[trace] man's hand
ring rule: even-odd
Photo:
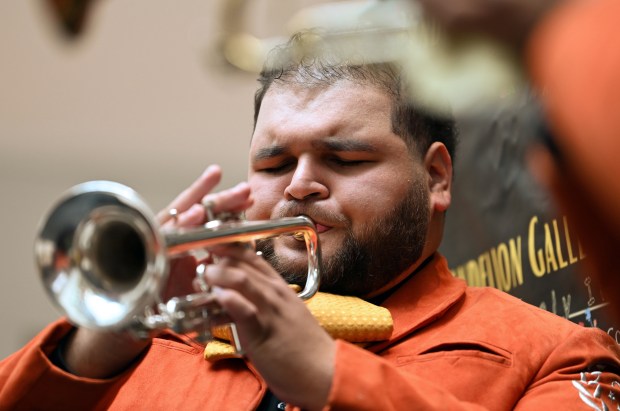
[[[217,165],[212,165],[189,187],[180,194],[163,210],[157,216],[164,229],[172,227],[189,227],[202,224],[207,220],[203,203],[207,201],[213,203],[213,213],[227,212],[239,213],[248,208],[253,203],[249,186],[246,182],[241,183],[234,187],[217,193],[209,193],[221,181],[221,169]],[[173,218],[169,213],[172,208],[178,211],[177,217]]]
[[[275,270],[262,258],[256,255],[253,250],[238,246],[217,248],[218,263],[207,267],[206,280],[213,287],[216,299],[236,325],[241,344],[247,357],[265,380],[272,391],[279,399],[309,410],[321,409],[325,405],[331,385],[335,352],[335,342],[320,326],[302,301]]]
[[[212,211],[216,214],[223,212],[241,213],[253,203],[248,183],[244,182],[232,188],[216,193],[210,193],[221,180],[221,169],[217,165],[212,165],[190,186],[180,194],[163,210],[158,213],[158,219],[164,230],[193,227],[204,224],[208,219],[203,204],[209,201],[212,205]],[[196,259],[192,256],[184,256],[173,259],[171,263],[169,279],[162,298],[166,301],[173,297],[186,295],[195,292],[196,266]],[[169,212],[174,209],[177,217],[173,217]]]
[[[94,378],[108,378],[125,370],[142,352],[150,344],[150,340],[137,340],[128,332],[94,330],[79,328],[69,338],[65,346],[64,359],[69,370],[80,376]],[[211,166],[189,187],[173,200],[167,208],[158,214],[157,218],[163,229],[197,226],[204,223],[206,219],[205,211],[202,202],[208,200],[213,202],[215,212],[241,212],[253,203],[247,183],[242,183],[228,190],[213,194],[209,193],[221,180],[221,169],[217,166]],[[194,292],[193,281],[195,277],[195,260],[190,257],[171,260],[171,272],[162,297],[165,301],[172,297]],[[174,219],[168,211],[173,208],[177,210],[177,215]]]

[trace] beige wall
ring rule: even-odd
[[[69,186],[92,179],[110,179],[133,186],[156,209],[160,208],[209,164],[218,161],[223,167],[225,175],[222,187],[230,186],[244,179],[246,172],[246,154],[251,128],[251,102],[255,86],[254,76],[237,74],[215,68],[209,54],[218,30],[215,7],[220,2],[200,0],[171,1],[167,0],[138,0],[130,2],[100,1],[86,36],[76,44],[68,45],[54,31],[40,1],[0,1],[0,191],[0,224],[3,234],[0,238],[0,259],[3,264],[0,276],[0,321],[4,331],[0,343],[0,359],[15,351],[58,314],[45,295],[34,270],[32,247],[38,221],[54,199]]]

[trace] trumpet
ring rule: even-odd
[[[139,337],[147,337],[162,329],[171,329],[176,332],[193,335],[202,341],[210,339],[211,320],[222,313],[208,288],[163,302],[163,290],[168,279],[170,260],[219,244],[243,242],[247,243],[288,234],[305,239],[308,257],[307,279],[304,287],[297,295],[305,301],[317,292],[319,285],[321,257],[318,235],[312,221],[304,216],[261,221],[211,221],[201,227],[163,230],[145,201],[133,189],[118,183],[107,181],[91,181],[74,186],[60,197],[42,221],[35,242],[35,260],[45,289],[52,301],[72,323],[86,328],[129,331]]]

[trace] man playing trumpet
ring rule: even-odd
[[[75,329],[65,319],[51,325],[22,350],[3,361],[0,374],[0,408],[221,409],[278,409],[280,401],[300,409],[400,410],[405,409],[606,409],[618,407],[620,362],[614,342],[602,330],[586,329],[492,289],[470,288],[450,274],[445,259],[438,253],[446,212],[449,206],[456,135],[452,121],[429,115],[411,104],[399,69],[395,65],[348,63],[317,56],[288,60],[284,66],[263,71],[255,101],[255,124],[250,149],[248,182],[217,194],[209,193],[220,179],[220,169],[212,166],[159,215],[162,226],[189,227],[205,223],[208,213],[243,212],[249,220],[305,215],[315,221],[323,252],[322,292],[358,297],[388,309],[393,319],[392,336],[362,346],[330,336],[288,284],[304,282],[306,247],[292,236],[257,244],[265,259],[246,247],[228,246],[213,250],[218,262],[207,266],[203,280],[211,287],[214,298],[236,326],[245,357],[205,361],[201,344],[167,331],[151,339],[138,341],[125,334]],[[183,262],[177,263],[170,282],[182,286],[171,295],[185,290]],[[295,47],[303,35],[278,52],[283,56]]]

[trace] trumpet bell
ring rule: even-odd
[[[153,304],[167,278],[168,268],[163,235],[157,230],[155,217],[141,197],[133,190],[121,184],[105,181],[92,181],[73,187],[60,198],[49,215],[45,218],[35,242],[35,259],[46,290],[58,307],[77,325],[92,328],[122,328],[146,307]]]

